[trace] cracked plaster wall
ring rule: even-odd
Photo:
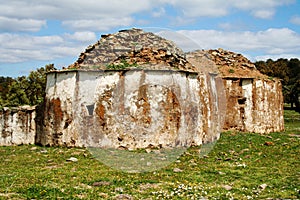
[[[5,108],[0,111],[0,145],[6,146],[9,145],[34,144],[35,143],[36,127],[35,118],[36,116],[35,107],[25,106],[15,108]]]
[[[233,129],[247,132],[266,133],[284,131],[283,104],[282,87],[279,80],[258,79],[252,78],[225,78],[224,83],[226,90],[227,102],[226,121],[225,119],[224,129],[227,130]]]
[[[280,80],[245,78],[219,78],[212,75],[199,74],[181,71],[137,70],[129,71],[69,71],[49,73],[47,79],[46,101],[44,107],[38,109],[26,106],[11,109],[5,108],[0,114],[0,145],[13,145],[38,143],[44,145],[91,146],[137,148],[151,146],[187,146],[193,144],[197,145],[214,140],[219,137],[219,133],[224,122],[223,129],[228,130],[233,129],[248,132],[266,133],[284,130],[283,107],[283,100]],[[222,87],[223,83],[226,96],[224,98]]]
[[[220,125],[218,115],[218,101],[217,92],[213,92],[217,82],[215,76],[182,71],[152,70],[130,70],[128,71],[81,71],[55,72],[48,74],[48,78],[44,126],[45,137],[40,137],[40,144],[47,145],[88,146],[119,148],[118,147],[131,149],[140,148],[145,148],[149,146],[164,147],[199,145],[205,142],[212,141],[219,137]]]

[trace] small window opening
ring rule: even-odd
[[[242,97],[244,98],[239,98],[238,101],[238,103],[243,105],[243,103],[244,105],[246,101],[246,97]]]
[[[88,109],[88,113],[91,117],[93,115],[94,109],[94,104],[90,105],[86,105],[87,111]]]

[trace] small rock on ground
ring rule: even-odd
[[[262,184],[258,187],[262,190],[264,190],[267,186],[267,184]]]
[[[180,172],[184,171],[178,168],[175,168],[174,167],[173,172],[177,173]]]
[[[74,157],[71,157],[65,161],[74,162],[78,162],[78,159]]]
[[[91,185],[94,186],[106,186],[112,184],[110,182],[106,181],[102,181],[98,182],[95,182]]]
[[[222,186],[225,190],[229,190],[228,191],[232,189],[232,186],[228,185],[224,185]]]
[[[114,197],[116,198],[113,199],[118,200],[133,200],[133,197],[131,195],[125,194],[121,194]]]

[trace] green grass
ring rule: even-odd
[[[280,133],[272,133],[267,135],[233,132],[227,132],[223,133],[211,152],[205,157],[200,156],[198,147],[191,148],[180,156],[176,161],[159,170],[141,173],[129,173],[112,169],[98,161],[87,149],[79,148],[43,147],[32,145],[27,145],[7,147],[0,147],[0,199],[112,199],[121,194],[129,195],[135,199],[200,199],[204,197],[208,199],[266,199],[270,198],[289,199],[299,199],[300,181],[300,162],[299,158],[300,152],[300,120],[291,121],[287,120],[286,125],[287,130]],[[285,116],[288,119],[290,115],[300,116],[292,111],[286,111]],[[69,157],[76,157],[79,162],[67,162]],[[180,168],[182,172],[175,173],[173,168]],[[226,191],[225,186],[231,186]],[[266,184],[264,190],[262,184]]]

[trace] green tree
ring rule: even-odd
[[[31,71],[28,77],[24,76],[15,79],[9,78],[0,78],[0,107],[8,106],[9,107],[13,107],[23,105],[37,105],[43,102],[45,94],[46,82],[46,73],[52,70],[56,70],[53,64],[49,64],[44,67],[42,67],[34,71]]]
[[[46,83],[46,73],[52,70],[56,70],[55,69],[53,64],[49,64],[44,67],[40,68],[35,71],[30,72],[30,73],[27,79],[29,86],[26,91],[26,93],[29,99],[30,103],[30,105],[35,105],[39,104],[44,101],[43,100],[45,95]]]
[[[28,86],[28,81],[27,81],[25,76],[21,76],[23,77],[18,77],[16,81],[12,82],[12,84],[10,85],[6,99],[5,107],[6,106],[13,107],[21,105],[29,105],[30,102],[26,93],[26,90]]]
[[[0,77],[0,108],[4,107],[6,103],[6,97],[8,93],[9,88],[13,81],[16,81],[13,78],[9,77]]]
[[[291,103],[291,107],[295,109],[297,111],[300,112],[299,98],[300,96],[300,63],[299,59],[289,59],[291,60],[281,58],[273,62],[273,60],[272,59],[268,59],[265,63],[265,61],[257,61],[255,64],[258,70],[262,72],[262,73],[272,77],[277,77],[281,79],[283,87],[283,91],[284,99],[285,103]],[[295,108],[294,107],[295,104]]]
[[[299,100],[300,96],[300,63],[299,59],[291,59],[288,64],[289,71],[290,73],[290,77],[288,85],[288,87],[290,90],[289,96],[290,98],[291,107],[293,108],[294,103],[295,105],[295,110],[299,112],[300,112],[300,104]]]

